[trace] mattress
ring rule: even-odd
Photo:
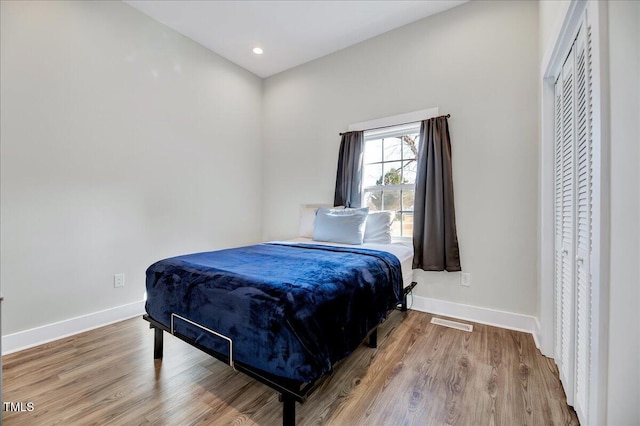
[[[413,246],[411,242],[393,242],[389,244],[371,243],[365,243],[361,245],[352,245],[329,242],[323,242],[315,241],[308,238],[300,237],[288,241],[288,242],[321,245],[345,247],[357,247],[367,249],[383,251],[393,254],[397,257],[401,264],[403,287],[407,287],[413,282]]]

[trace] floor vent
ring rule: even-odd
[[[472,325],[456,322],[434,317],[431,321],[432,325],[433,324],[439,325],[464,331],[471,332],[474,330]]]

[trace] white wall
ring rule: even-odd
[[[610,210],[611,218],[610,289],[608,393],[607,412],[609,425],[628,425],[640,423],[640,313],[638,301],[640,297],[640,196],[640,132],[638,126],[640,115],[640,4],[636,1],[616,1],[608,3],[609,27],[611,150],[611,203]]]
[[[141,300],[144,292],[144,271],[151,263],[163,257],[254,242],[260,239],[260,199],[261,160],[260,145],[262,80],[120,2],[1,2],[0,32],[1,247],[2,333],[7,334]],[[113,289],[114,273],[126,273],[126,287]]]
[[[543,57],[550,45],[554,44],[557,33],[560,29],[564,17],[572,0],[539,0],[540,48],[539,52],[541,58]]]
[[[537,312],[537,136],[538,110],[537,97],[538,41],[537,2],[480,2],[471,2],[267,79],[264,83],[264,171],[263,190],[265,213],[263,225],[265,239],[293,237],[297,232],[299,204],[332,202],[340,133],[352,123],[438,106],[442,114],[450,113],[458,235],[463,269],[473,275],[471,288],[460,287],[458,273],[418,273],[420,282],[414,293],[421,296],[530,315]]]

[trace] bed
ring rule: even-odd
[[[306,237],[288,241],[276,241],[231,249],[180,256],[156,262],[147,269],[147,297],[145,318],[155,330],[154,358],[161,360],[163,331],[167,331],[279,392],[283,403],[283,425],[295,424],[295,402],[304,402],[322,379],[332,373],[334,364],[347,356],[368,337],[370,346],[376,346],[377,327],[390,311],[400,305],[406,310],[406,293],[416,284],[411,281],[412,248],[402,243],[389,244],[367,243],[356,245],[314,241]]]

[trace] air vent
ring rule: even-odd
[[[460,330],[469,332],[473,332],[473,326],[468,324],[452,321],[434,317],[431,321],[432,324],[440,325],[443,326]]]

